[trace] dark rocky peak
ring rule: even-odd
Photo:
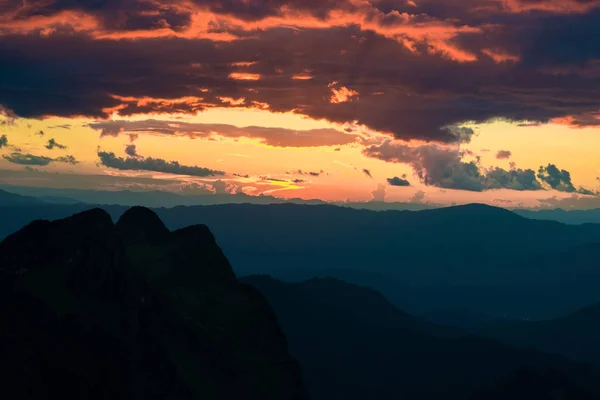
[[[0,268],[5,278],[0,289],[0,320],[6,328],[0,332],[0,385],[9,390],[38,390],[38,394],[18,397],[32,399],[60,398],[65,399],[219,399],[304,400],[305,394],[298,363],[288,354],[286,339],[269,304],[257,290],[238,283],[230,265],[207,226],[197,225],[171,233],[151,210],[135,207],[124,214],[116,227],[106,212],[96,209],[53,222],[35,221],[0,243]]]
[[[33,269],[37,269],[51,265],[58,264],[64,265],[73,264],[82,257],[89,257],[93,254],[106,254],[109,248],[115,249],[118,245],[118,240],[115,234],[112,219],[106,211],[96,208],[72,216],[67,218],[54,221],[38,220],[32,222],[19,231],[9,236],[0,243],[0,262],[3,272],[13,275],[17,275]]]
[[[195,225],[172,232],[167,243],[170,257],[173,261],[173,272],[183,278],[193,280],[196,284],[207,283],[228,285],[234,283],[236,278],[231,265],[223,252],[217,243],[212,233],[206,225]]]
[[[169,230],[155,212],[145,207],[136,206],[127,210],[119,219],[116,225],[122,240],[128,245],[144,243],[155,243],[164,240],[169,234]]]
[[[166,279],[172,284],[185,287],[226,287],[235,283],[235,277],[232,267],[216,242],[215,238],[209,228],[205,225],[194,225],[171,232],[160,219],[155,212],[147,208],[138,206],[131,208],[122,215],[116,225],[118,233],[127,248],[128,255],[137,269],[144,272],[151,280],[160,281]]]
[[[215,237],[207,226],[203,224],[198,224],[179,229],[173,232],[172,238],[178,240],[191,240],[198,241],[206,245],[214,245],[216,242]]]

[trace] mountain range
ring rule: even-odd
[[[458,399],[518,398],[539,399],[597,399],[597,372],[590,367],[575,364],[563,357],[550,355],[529,349],[520,349],[449,328],[427,323],[396,308],[380,294],[371,289],[345,283],[335,279],[312,279],[299,283],[285,283],[267,276],[250,276],[241,279],[260,290],[272,305],[289,340],[291,353],[301,362],[307,387],[314,400],[337,398],[352,399]],[[493,397],[500,393],[506,397]],[[522,397],[525,393],[532,397]]]
[[[422,211],[370,211],[323,205],[274,204],[270,205],[226,204],[226,205],[161,208],[153,209],[170,229],[179,229],[191,224],[203,223],[210,226],[239,275],[266,274],[289,281],[328,276],[376,288],[396,305],[414,314],[433,316],[437,322],[445,322],[444,310],[468,310],[472,316],[481,315],[488,319],[548,319],[557,318],[599,301],[600,271],[593,264],[598,255],[596,243],[600,243],[600,224],[567,225],[556,222],[528,219],[504,209],[475,204]],[[0,238],[33,220],[62,218],[94,207],[86,204],[43,204],[32,206],[0,207]],[[121,206],[102,206],[116,220],[128,209]]]
[[[35,220],[0,242],[0,317],[3,322],[0,332],[0,385],[14,399],[274,399],[387,399],[408,398],[417,400],[521,398],[585,400],[598,398],[600,377],[596,367],[532,349],[517,340],[512,346],[491,338],[491,332],[478,334],[432,323],[399,309],[376,290],[330,278],[316,278],[291,284],[261,274],[237,279],[231,264],[209,228],[200,223],[171,231],[153,210],[135,206],[122,213],[115,224],[107,211],[95,208],[55,221]],[[581,312],[563,321],[581,332],[594,327],[594,313]],[[585,346],[592,350],[598,346],[590,340]],[[537,334],[549,333],[541,325]],[[564,335],[567,340],[582,338]]]
[[[550,320],[534,321],[507,321],[491,324],[483,328],[476,329],[471,331],[479,335],[499,340],[510,345],[526,348],[531,348],[550,353],[561,354],[575,360],[593,363],[600,367],[600,347],[597,342],[600,335],[600,302],[583,308],[560,318]]]

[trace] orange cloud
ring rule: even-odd
[[[0,19],[0,28],[11,32],[24,33],[38,31],[52,34],[53,30],[63,26],[68,26],[77,31],[86,32],[98,39],[138,39],[160,37],[178,37],[192,39],[203,38],[216,41],[230,41],[244,38],[257,32],[283,27],[292,29],[303,28],[323,29],[327,28],[357,26],[364,31],[373,31],[379,34],[414,48],[415,44],[427,42],[428,48],[435,52],[442,52],[455,61],[471,61],[474,55],[458,48],[452,41],[460,33],[482,33],[482,28],[465,25],[458,25],[455,20],[439,20],[432,17],[424,18],[419,14],[400,13],[397,9],[386,13],[371,5],[369,1],[353,1],[355,6],[350,9],[331,10],[326,17],[312,15],[308,12],[295,10],[288,7],[282,7],[279,14],[252,21],[244,20],[231,15],[213,13],[207,9],[185,2],[179,4],[169,3],[171,7],[190,14],[190,22],[188,27],[175,29],[164,22],[150,29],[109,29],[98,17],[80,12],[66,11],[47,16],[36,16],[25,19],[15,19],[13,15],[7,15]]]
[[[243,97],[235,99],[236,98],[228,97],[217,97],[224,103],[229,104],[233,106],[239,106],[244,104],[246,100],[247,99]]]
[[[239,62],[235,62],[231,63],[231,66],[238,67],[249,67],[253,65],[257,64],[257,61],[241,61]]]
[[[329,101],[333,104],[337,104],[351,101],[360,94],[356,91],[343,86],[338,87],[340,88],[336,88],[337,82],[334,81],[327,86],[332,89],[332,94]]]
[[[229,74],[229,78],[237,80],[249,80],[254,81],[262,79],[260,74],[251,73],[233,72]]]
[[[172,99],[144,97],[138,97],[111,95],[112,98],[121,102],[121,104],[103,109],[103,112],[107,115],[117,114],[126,115],[153,113],[163,114],[166,113],[170,114],[179,112],[194,113],[204,110],[207,106],[203,101],[204,99],[200,97],[188,96]]]
[[[312,75],[308,74],[294,74],[291,79],[296,80],[310,80],[314,78]]]
[[[482,49],[482,53],[489,57],[497,63],[510,62],[517,62],[521,59],[519,56],[511,55],[498,49]]]

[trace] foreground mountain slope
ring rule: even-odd
[[[241,279],[261,290],[273,306],[290,342],[290,351],[300,360],[309,392],[314,400],[337,398],[352,399],[376,398],[381,399],[465,399],[479,389],[490,387],[522,368],[541,370],[551,369],[583,393],[587,392],[587,384],[592,384],[598,376],[588,368],[571,362],[564,358],[533,351],[516,349],[491,340],[468,336],[423,322],[393,307],[377,292],[333,279],[313,279],[300,283],[285,283],[266,276],[249,276]],[[570,399],[588,399],[582,396]],[[538,387],[539,394],[543,393],[542,387]]]
[[[500,324],[496,324],[474,331],[479,334],[505,342],[512,345],[538,349],[542,351],[564,355],[576,360],[595,363],[600,366],[600,304],[594,304],[579,310],[564,317],[552,320],[507,322]]]
[[[468,400],[530,400],[534,399],[545,400],[597,400],[598,396],[594,395],[578,386],[564,376],[552,370],[538,371],[527,369],[521,369],[510,376],[499,381],[487,388],[478,390]]]
[[[286,340],[268,303],[257,290],[237,282],[229,263],[206,226],[197,226],[170,233],[155,214],[146,209],[134,208],[125,213],[116,226],[104,210],[95,209],[58,221],[35,221],[0,243],[0,317],[4,324],[0,332],[0,385],[14,399],[41,399],[52,398],[75,399],[303,399],[304,395],[299,366],[288,354]]]

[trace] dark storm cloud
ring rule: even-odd
[[[390,162],[405,163],[412,167],[422,183],[442,188],[475,191],[480,191],[504,188],[521,191],[528,190],[541,190],[543,186],[537,181],[535,171],[528,169],[519,169],[515,167],[507,170],[497,167],[486,170],[480,167],[478,163],[473,161],[468,162],[462,161],[463,155],[459,148],[434,145],[425,145],[414,147],[389,141],[379,145],[373,145],[364,150],[365,155]]]
[[[3,155],[3,158],[10,162],[15,164],[26,165],[45,166],[50,164],[54,160],[51,158],[42,156],[38,156],[31,154],[27,154],[16,152],[7,155]]]
[[[553,164],[549,164],[546,166],[541,166],[538,171],[538,178],[549,185],[552,188],[561,191],[570,192],[574,192],[575,188],[571,181],[571,177],[569,171],[559,169]]]
[[[535,171],[531,169],[524,169],[512,168],[508,171],[498,167],[494,167],[487,171],[485,175],[485,185],[486,189],[498,189],[503,188],[521,191],[542,190],[542,187],[536,179]]]
[[[21,165],[36,166],[46,166],[53,162],[58,162],[71,164],[73,165],[78,163],[75,157],[71,155],[55,158],[30,154],[28,153],[14,152],[7,155],[3,155],[3,158],[12,163]]]
[[[405,187],[410,186],[410,182],[407,180],[403,178],[398,177],[394,177],[392,178],[388,178],[387,181],[391,186]]]
[[[99,151],[98,156],[100,160],[100,164],[112,168],[122,170],[151,171],[174,174],[204,177],[220,175],[224,175],[224,172],[196,166],[188,166],[179,164],[177,161],[168,161],[161,159],[149,157],[130,157],[126,158],[118,157],[112,152]]]
[[[592,195],[597,193],[582,187],[577,189],[572,182],[570,172],[566,170],[560,169],[554,164],[549,164],[546,166],[541,166],[538,171],[537,177],[543,182],[547,184],[552,189],[564,192],[575,192],[586,195]]]
[[[543,67],[553,67],[569,65],[583,66],[591,60],[598,60],[600,56],[600,9],[596,9],[586,13],[575,15],[557,15],[541,19],[536,29],[530,29],[531,36],[525,42],[530,42],[523,55],[523,62],[527,65]]]
[[[248,1],[230,0],[192,0],[194,4],[207,7],[213,12],[220,14],[228,14],[245,20],[252,21],[260,20],[268,17],[284,15],[284,7],[306,12],[320,18],[325,18],[333,10],[338,10],[355,11],[359,9],[356,3],[349,0],[252,0]]]
[[[460,151],[455,148],[448,148],[436,145],[424,145],[417,147],[411,147],[407,145],[390,141],[387,141],[379,145],[370,146],[363,151],[366,156],[377,158],[388,162],[405,163],[412,167],[422,183],[429,185],[445,188],[458,189],[474,191],[481,191],[485,189],[483,176],[478,165],[474,162],[463,162]]]
[[[158,2],[142,0],[34,0],[23,2],[9,0],[9,4],[5,12],[16,12],[15,19],[22,20],[34,17],[47,16],[52,16],[64,11],[73,11],[84,12],[97,18],[105,29],[121,31],[152,30],[168,27],[174,30],[179,30],[189,26],[191,15],[189,11],[169,4],[174,2],[167,1],[162,4]]]
[[[600,57],[599,11],[591,9],[590,2],[547,2],[523,0],[508,3],[495,0],[472,2],[454,0],[445,2],[427,0],[417,1],[417,9],[406,2],[373,1],[363,9],[352,2],[304,0],[290,1],[203,1],[195,3],[216,13],[254,21],[283,13],[286,8],[303,11],[324,19],[332,9],[360,13],[363,22],[376,21],[372,28],[361,30],[358,24],[343,27],[290,29],[267,27],[246,32],[241,39],[218,43],[205,39],[141,37],[134,40],[99,39],[62,25],[44,35],[34,31],[26,35],[8,32],[0,37],[0,102],[21,116],[36,117],[47,115],[106,117],[111,109],[125,115],[150,112],[197,112],[213,106],[242,107],[268,106],[274,113],[291,111],[336,122],[357,122],[376,130],[392,133],[396,138],[446,142],[467,142],[474,132],[459,125],[465,122],[482,122],[497,118],[533,123],[596,112],[599,108],[600,70],[593,61]],[[80,10],[96,17],[108,30],[154,30],[169,25],[175,31],[189,25],[188,10],[176,2],[159,3],[129,0],[94,1],[34,1],[14,17],[22,21],[35,15],[51,15],[64,10]],[[422,28],[415,27],[394,13],[377,19],[378,11],[412,12]],[[461,62],[438,49],[448,46],[474,57],[471,61]],[[237,80],[230,77],[233,72],[252,75],[257,80]],[[230,32],[234,28],[215,23],[214,31]],[[396,36],[385,33],[388,27],[404,27]],[[312,79],[290,79],[309,72]],[[242,68],[234,63],[257,61]],[[438,30],[448,30],[440,40]],[[333,88],[341,94],[332,99]],[[571,4],[576,12],[560,5]]]
[[[63,150],[68,148],[67,147],[67,146],[60,144],[53,138],[51,138],[45,146],[47,149],[51,150],[55,148]]]
[[[511,151],[505,150],[501,150],[497,152],[496,157],[498,159],[509,159],[512,155]]]
[[[149,30],[169,27],[177,31],[189,26],[191,19],[191,11],[189,6],[182,1],[170,0],[161,1],[137,0],[55,0],[46,1],[33,0],[25,6],[19,6],[19,2],[12,2],[13,6],[5,7],[7,12],[18,10],[17,18],[25,18],[43,15],[47,16],[56,14],[62,11],[83,11],[99,19],[104,28],[116,30]],[[210,11],[216,14],[228,15],[248,21],[256,21],[269,17],[285,15],[285,8],[305,12],[320,18],[325,18],[333,10],[357,11],[358,7],[353,1],[347,0],[252,0],[248,1],[230,0],[191,0],[191,4]]]

